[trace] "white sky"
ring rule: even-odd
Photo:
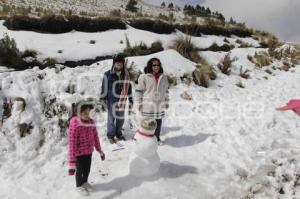
[[[257,29],[269,31],[277,36],[282,40],[300,43],[300,27],[299,23],[300,17],[300,0],[205,0],[190,0],[182,1],[184,0],[145,0],[151,3],[160,5],[162,1],[166,1],[166,4],[173,2],[174,4],[182,6],[186,4],[201,4],[210,7],[211,10],[216,11],[220,11],[228,19],[231,17],[240,22],[245,22],[247,26],[252,27]]]
[[[300,42],[300,27],[299,23],[300,17],[300,0],[237,0],[207,0],[204,5],[208,6],[213,10],[217,10],[224,14],[228,19],[231,15],[235,19],[242,22],[246,22],[247,25],[252,27],[269,31],[276,35],[283,40]]]

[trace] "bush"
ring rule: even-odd
[[[291,63],[295,65],[299,65],[300,63],[300,48],[296,47],[295,46],[295,50],[291,52],[290,56],[291,62]]]
[[[68,32],[72,30],[68,23],[68,21],[62,16],[45,16],[43,17],[42,17],[40,22],[39,23],[40,28],[39,26],[41,32],[62,33]]]
[[[278,38],[270,33],[265,31],[255,31],[254,33],[254,37],[256,37],[260,43],[261,47],[266,48],[272,48],[274,49],[280,46],[281,44],[281,42],[279,42]]]
[[[128,4],[126,6],[126,10],[132,12],[137,12],[138,8],[135,6],[137,5],[137,1],[135,0],[129,0]]]
[[[220,46],[216,43],[214,42],[211,46],[203,50],[209,51],[213,51],[215,52],[222,51],[227,52],[233,49],[235,47],[232,45],[224,44],[221,46]]]
[[[158,17],[160,19],[168,22],[169,21],[169,17],[161,13],[160,13]]]
[[[240,48],[252,48],[255,47],[251,44],[244,42],[242,42],[239,47]]]
[[[115,17],[120,18],[121,16],[121,10],[120,9],[116,9],[111,11],[110,12],[109,16],[111,17]]]
[[[12,67],[18,70],[19,69],[21,70],[25,68],[25,66],[24,68],[25,63],[22,59],[21,55],[22,55],[16,45],[16,44],[15,40],[10,38],[6,33],[2,39],[0,39],[0,65],[3,65],[8,67]]]
[[[201,60],[201,58],[198,52],[200,50],[192,43],[191,38],[190,36],[178,36],[173,42],[171,48],[175,50],[179,53],[184,57],[192,61],[196,62],[200,62]]]
[[[224,74],[229,75],[231,74],[231,70],[232,64],[235,60],[236,59],[231,59],[231,55],[229,52],[221,61],[218,65],[218,67],[221,71]]]
[[[215,80],[216,78],[216,74],[215,70],[212,66],[208,65],[204,65],[200,66],[198,65],[196,69],[193,72],[193,78],[196,85],[201,86],[207,88],[209,87],[209,81],[211,80]]]
[[[28,49],[23,52],[21,57],[23,58],[30,57],[36,58],[37,56],[37,51]]]
[[[282,69],[280,70],[289,71],[291,67],[291,66],[289,62],[285,61],[283,62],[283,66],[279,67]]]
[[[22,30],[35,31],[40,29],[40,23],[39,19],[35,18],[30,18],[26,16],[13,16],[9,18],[4,22],[4,24],[8,29],[13,30]]]
[[[284,45],[280,47],[275,49],[271,48],[268,49],[268,52],[270,56],[278,60],[282,60],[283,59],[287,61],[291,62],[291,64],[297,65],[299,64],[300,56],[300,51],[299,47],[291,45]]]
[[[133,20],[129,21],[129,25],[135,28],[152,32],[160,34],[170,34],[176,31],[174,26],[167,23],[160,21],[162,20],[158,20],[142,19],[136,19],[138,20]]]
[[[54,58],[49,58],[51,57],[44,59],[43,62],[44,67],[50,67],[51,68],[56,66],[54,65],[58,63],[57,62]]]
[[[247,59],[251,62],[255,64],[255,61],[253,56],[249,55],[247,55]]]
[[[164,49],[162,45],[161,41],[157,41],[152,43],[150,48],[151,54],[154,53],[159,52],[164,50]]]
[[[235,35],[241,37],[249,37],[252,35],[252,31],[248,29],[244,28],[236,27],[227,27],[215,24],[208,24],[204,25],[194,24],[177,24],[176,23],[175,28],[187,34],[189,34],[193,36],[201,36],[201,34],[212,35],[218,35],[227,37],[231,37],[231,35]]]
[[[140,56],[147,55],[159,52],[164,50],[160,41],[153,42],[150,48],[145,44],[142,41],[139,45],[131,46],[130,42],[127,36],[125,36],[126,42],[126,47],[123,52],[125,56]]]
[[[76,16],[61,16],[51,15],[49,16],[45,16],[41,18],[33,18],[26,16],[13,16],[6,20],[4,24],[8,29],[13,30],[19,30],[32,31],[46,33],[65,33],[74,30],[85,32],[94,32],[105,31],[111,29],[126,29],[126,24],[118,18],[109,18],[101,17],[90,19],[92,18],[88,18]]]
[[[7,5],[3,4],[3,0],[1,1],[0,2],[2,2],[0,6],[1,6],[0,13],[0,15],[6,16],[4,15],[9,16],[15,14],[23,15],[27,15],[31,13],[32,9],[30,6],[21,6]]]
[[[257,67],[262,68],[262,67],[270,65],[272,62],[272,61],[268,53],[266,52],[256,52],[254,56],[255,60],[254,62]]]
[[[100,17],[92,19],[88,18],[85,18],[73,16],[72,17],[68,17],[68,21],[69,21],[72,28],[73,29],[80,31],[87,32],[95,32],[106,31],[112,29],[126,29],[126,25],[120,18],[116,18]]]
[[[223,41],[226,43],[230,43],[228,39],[226,38],[225,37]]]
[[[193,81],[193,74],[191,74],[185,73],[184,75],[180,77],[181,81],[186,84],[188,85],[192,85],[191,84]]]
[[[249,79],[250,77],[249,73],[251,71],[249,70],[248,69],[244,71],[242,66],[241,65],[240,72],[240,76],[245,79]]]
[[[129,67],[127,67],[129,74],[129,79],[133,82],[138,83],[138,79],[139,77],[142,73],[141,71],[137,69],[135,63],[133,62],[132,61]],[[127,60],[126,61],[126,65],[128,65]]]
[[[40,66],[42,65],[37,59],[37,52],[34,50],[25,50],[22,54],[21,56],[24,62],[23,69],[32,67],[36,66]]]

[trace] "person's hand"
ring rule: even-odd
[[[107,100],[104,98],[100,98],[100,101],[99,99],[102,111],[107,111]]]
[[[105,155],[103,151],[100,151],[100,156],[102,161],[106,160],[105,159]]]
[[[74,169],[69,169],[68,172],[69,176],[73,176],[74,175],[76,170]]]
[[[129,115],[131,115],[135,114],[135,112],[133,104],[130,104],[129,107]]]
[[[140,103],[138,106],[138,111],[140,111],[141,112],[143,107],[142,103],[141,105]]]
[[[69,163],[69,167],[68,172],[69,176],[73,176],[75,174],[76,168],[76,162],[74,161],[70,161]]]
[[[169,109],[169,104],[165,104],[165,108],[168,109]]]

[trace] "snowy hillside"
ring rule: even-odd
[[[62,34],[42,34],[26,31],[13,31],[9,30],[3,25],[4,21],[0,21],[0,39],[6,32],[10,37],[15,39],[17,46],[21,51],[30,50],[34,50],[38,53],[37,57],[41,60],[50,57],[55,59],[60,62],[74,60],[72,61],[94,58],[100,55],[104,56],[107,55],[111,55],[123,51],[126,47],[126,36],[132,45],[137,45],[142,42],[149,46],[156,41],[161,41],[165,49],[167,49],[172,45],[172,41],[181,35],[186,35],[179,31],[173,34],[158,34],[133,28],[129,26],[127,30],[112,30],[104,32],[94,33],[86,33],[74,31]],[[191,38],[198,48],[207,48],[215,43],[221,46],[224,44],[224,36],[204,35],[201,37],[193,37]],[[255,47],[259,46],[259,42],[251,38],[244,38],[235,37],[231,38],[228,38],[230,44],[237,46],[236,40],[240,40],[249,43]],[[95,43],[91,45],[90,41],[95,41]],[[57,52],[61,50],[61,54]]]
[[[26,7],[30,6],[32,8],[40,8],[53,11],[54,13],[58,11],[64,10],[69,11],[67,10],[72,10],[73,12],[78,14],[83,12],[91,14],[106,14],[110,11],[119,9],[124,11],[129,0],[79,0],[57,0],[53,1],[49,0],[10,0],[5,0],[3,3],[7,5],[13,5],[18,7],[22,6]],[[144,13],[159,15],[157,14],[162,13],[168,13],[162,9],[158,6],[152,5],[151,3],[142,1],[138,1],[137,7]]]
[[[166,74],[174,76],[178,82],[170,87],[170,108],[164,121],[161,137],[166,143],[158,149],[161,161],[161,168],[155,176],[147,178],[138,178],[128,175],[128,158],[134,145],[132,138],[137,128],[137,115],[128,116],[125,125],[126,146],[124,150],[114,151],[106,138],[106,113],[98,107],[93,111],[92,116],[96,122],[103,149],[106,154],[106,160],[102,162],[98,154],[94,153],[92,168],[89,180],[94,185],[95,191],[87,198],[96,199],[133,199],[137,198],[158,199],[223,199],[300,198],[300,150],[299,146],[300,136],[300,118],[291,112],[279,112],[274,109],[294,98],[300,98],[300,65],[291,64],[291,57],[284,60],[274,59],[263,67],[256,66],[255,62],[264,53],[268,52],[268,48],[259,48],[259,42],[251,37],[245,38],[201,35],[201,37],[191,37],[191,41],[200,49],[208,48],[214,43],[222,46],[226,40],[236,48],[229,51],[232,59],[231,75],[224,75],[218,66],[228,52],[199,51],[199,55],[211,64],[217,75],[216,80],[211,81],[208,88],[185,82],[183,76],[194,72],[197,64],[184,57],[178,52],[170,47],[175,39],[184,34],[178,31],[172,34],[157,34],[129,27],[125,30],[114,30],[98,33],[84,33],[75,31],[63,34],[44,34],[26,31],[8,31],[1,20],[0,29],[0,38],[5,33],[16,41],[17,47],[22,51],[28,49],[35,50],[39,59],[51,57],[61,62],[79,60],[114,54],[125,49],[125,34],[132,44],[138,44],[142,41],[149,45],[158,39],[163,43],[164,51],[144,56],[127,57],[128,63],[133,65],[136,70],[142,71],[149,59],[155,56],[161,60]],[[87,97],[92,97],[98,100],[100,96],[101,79],[105,71],[111,68],[112,60],[108,59],[88,66],[81,66],[70,68],[60,65],[42,70],[37,67],[23,71],[7,71],[5,67],[0,67],[0,103],[22,97],[26,102],[25,110],[21,111],[20,105],[15,101],[10,117],[4,118],[0,131],[0,199],[43,199],[76,198],[74,178],[68,176],[66,125],[72,103]],[[274,49],[274,54],[284,56],[294,50],[288,43]],[[246,79],[241,77],[241,66],[249,71],[250,78]],[[245,48],[239,48],[241,41],[252,45]],[[184,91],[191,96],[191,100],[182,99]],[[74,6],[83,7],[84,3],[79,4],[77,0]],[[106,1],[112,8],[115,1]],[[286,71],[282,69],[285,64],[290,64]],[[135,125],[130,129],[129,120]],[[95,40],[95,44],[90,44],[90,40]],[[23,124],[27,125],[24,132]],[[1,105],[0,112],[4,111]]]

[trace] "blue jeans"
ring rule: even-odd
[[[112,138],[116,137],[118,138],[122,136],[122,130],[124,122],[124,110],[121,111],[116,108],[111,104],[108,105],[108,110],[107,127],[107,137],[110,139],[114,139]]]

